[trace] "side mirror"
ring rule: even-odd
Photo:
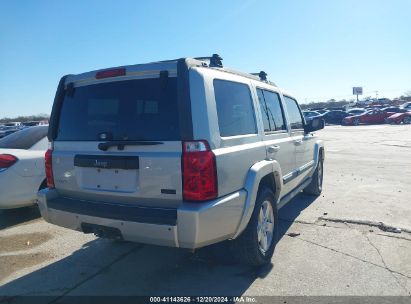
[[[316,118],[313,118],[304,125],[304,129],[305,133],[309,133],[318,130],[323,129],[325,126],[325,122],[323,118],[319,117],[314,117]]]

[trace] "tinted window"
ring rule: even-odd
[[[284,96],[286,106],[289,117],[291,129],[302,129],[303,127],[303,123],[302,116],[301,114],[298,106],[296,100],[293,99],[286,96]]]
[[[256,134],[256,127],[252,102],[251,94],[248,86],[244,84],[220,80],[214,80],[214,88],[217,111],[220,133],[221,137],[249,134]]]
[[[29,149],[39,141],[47,136],[48,126],[36,126],[34,127],[30,127],[16,132],[5,137],[0,140],[0,148],[17,149]]]
[[[264,131],[268,132],[271,131],[286,130],[286,125],[285,127],[283,112],[281,105],[280,99],[278,94],[276,93],[265,90],[257,89],[257,92],[260,104],[260,108],[262,113],[264,125]]]
[[[304,116],[309,117],[318,116],[319,114],[320,113],[312,112],[303,112]]]
[[[61,112],[58,132],[56,140],[81,141],[98,141],[100,133],[107,133],[112,140],[180,140],[177,99],[177,78],[168,78],[165,83],[158,78],[155,79],[148,79],[119,81],[85,86],[75,88],[73,95],[65,97]]]
[[[257,88],[257,93],[259,101],[260,108],[263,121],[264,129],[265,132],[270,132],[271,130],[271,123],[269,114],[267,108],[262,90],[258,89]]]

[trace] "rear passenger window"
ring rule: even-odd
[[[287,110],[289,117],[291,129],[303,129],[303,121],[301,113],[296,100],[286,96],[284,96],[284,98]]]
[[[267,132],[286,130],[286,127],[284,121],[284,117],[279,95],[273,92],[265,90],[257,89],[257,93],[259,100],[261,113],[263,118],[264,127],[264,131]]]
[[[250,90],[248,85],[244,84],[220,80],[215,79],[214,82],[214,86],[216,105],[220,132],[220,136],[225,137],[230,136],[250,134],[257,134],[255,119]]]
[[[264,132],[270,132],[271,130],[271,124],[267,109],[265,101],[263,92],[261,89],[257,89],[257,93],[259,101],[260,109],[263,121],[264,128]]]

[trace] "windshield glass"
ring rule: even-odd
[[[71,95],[65,97],[60,115],[57,141],[100,141],[104,138],[108,140],[180,140],[177,98],[177,78],[169,78],[164,80],[157,78],[155,79],[147,79],[120,81],[77,87]]]

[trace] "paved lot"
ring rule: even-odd
[[[175,249],[126,243],[121,244],[49,225],[40,219],[35,208],[0,213],[0,296],[23,295],[50,295],[61,301],[64,295],[182,295],[188,294],[207,295],[392,295],[411,295],[411,155],[411,126],[375,126],[345,127],[334,126],[328,127],[319,133],[326,143],[325,179],[323,195],[316,199],[301,194],[280,211],[282,237],[279,242],[270,267],[257,270],[237,265],[224,265],[207,256],[206,252],[193,253]],[[386,232],[387,228],[402,228],[401,233]],[[289,236],[289,232],[300,233],[294,237]],[[378,226],[381,221],[386,226]]]

